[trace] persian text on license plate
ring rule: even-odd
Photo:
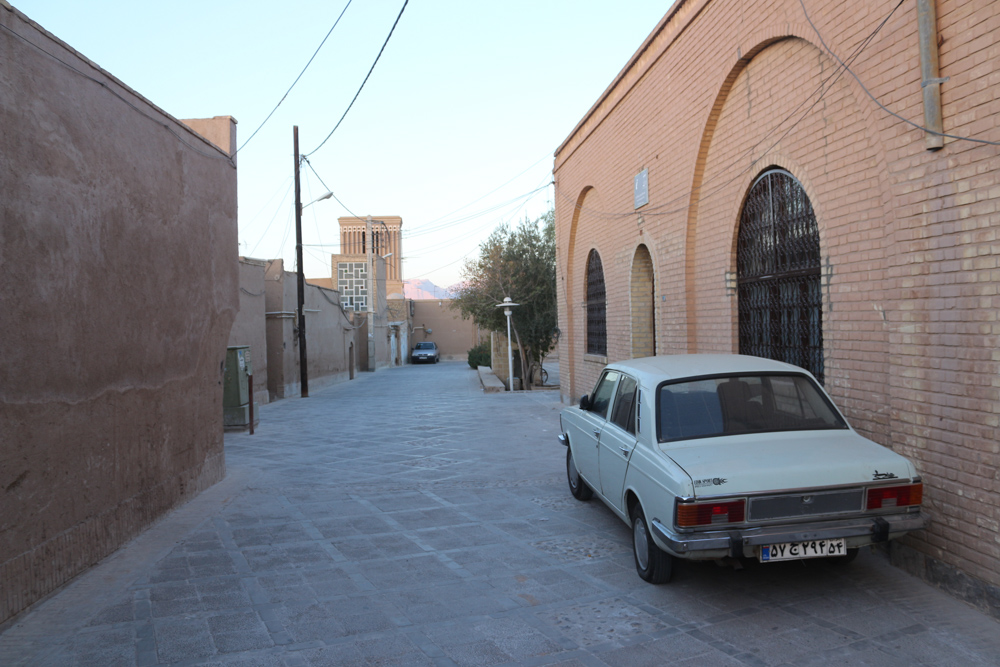
[[[820,540],[785,543],[761,546],[759,553],[759,561],[765,562],[846,555],[845,539]]]

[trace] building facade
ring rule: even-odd
[[[346,217],[338,218],[340,230],[340,242],[341,254],[363,256],[370,252],[386,260],[386,294],[389,299],[404,299],[402,272],[402,238],[401,234],[402,218],[398,216],[370,216],[366,218]]]
[[[1000,451],[996,435],[1000,420],[1000,126],[1000,76],[994,71],[1000,34],[1000,7],[989,0],[916,0],[896,6],[867,0],[821,3],[810,0],[678,0],[555,154],[561,377],[565,400],[588,394],[605,362],[654,354],[737,352],[788,360],[816,373],[860,433],[913,459],[925,479],[925,503],[934,523],[893,551],[894,560],[1000,615]],[[946,135],[933,134],[935,109]]]

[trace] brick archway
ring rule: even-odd
[[[656,355],[655,310],[655,288],[653,262],[647,247],[641,244],[635,251],[632,264],[630,292],[632,352],[632,358],[652,356]]]

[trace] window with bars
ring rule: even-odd
[[[801,185],[790,173],[780,169],[771,169],[762,173],[750,188],[741,214],[737,243],[738,310],[739,322],[739,353],[792,363],[809,371],[822,383],[824,379],[820,240],[816,218],[809,199]]]
[[[587,268],[587,299],[586,303],[587,319],[587,334],[586,345],[587,353],[605,356],[607,352],[606,313],[606,296],[603,269],[600,257],[596,250],[592,250],[588,259]]]

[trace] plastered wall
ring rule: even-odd
[[[268,261],[240,257],[239,264],[240,287],[239,299],[240,307],[229,336],[227,346],[249,346],[253,373],[254,403],[265,404],[269,402],[267,373],[265,273]]]
[[[463,320],[459,311],[450,308],[451,300],[434,299],[430,300],[413,300],[414,314],[411,319],[414,329],[410,343],[411,349],[417,342],[432,341],[438,345],[442,359],[467,359],[467,352],[478,343],[478,328],[472,319]],[[428,335],[426,329],[431,329],[432,333]]]
[[[366,330],[362,325],[362,317],[352,317],[341,309],[340,296],[337,291],[305,283],[306,345],[309,385],[310,390],[334,383],[351,379],[353,354],[354,373],[363,369]],[[271,401],[301,395],[300,356],[295,314],[297,307],[297,278],[295,273],[284,271],[283,260],[269,260],[265,273],[266,333],[268,389]]]
[[[150,103],[15,10],[0,7],[0,299],[0,624],[127,542],[165,512],[224,476],[221,380],[226,344],[238,305],[236,169],[227,146],[220,149]],[[209,120],[220,137],[233,136],[231,118]]]

